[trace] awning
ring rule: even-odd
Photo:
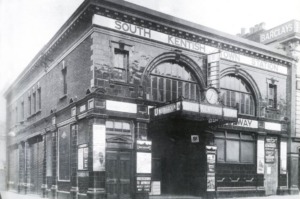
[[[165,118],[180,117],[185,119],[189,119],[201,121],[207,121],[210,125],[219,124],[217,125],[226,123],[237,122],[238,116],[237,118],[238,112],[236,108],[228,107],[220,105],[213,105],[205,103],[200,103],[191,101],[182,100],[151,109],[150,114],[151,120],[157,120]]]

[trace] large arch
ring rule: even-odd
[[[161,63],[169,61],[172,61],[183,64],[193,73],[196,79],[201,90],[203,90],[206,86],[205,76],[202,70],[196,62],[189,57],[179,52],[174,51],[176,52],[168,52],[161,54],[153,59],[146,67],[142,75],[141,82],[142,86],[143,84],[144,86],[146,77],[149,77],[152,70]]]
[[[251,75],[246,71],[238,67],[228,67],[220,72],[220,79],[228,75],[233,75],[244,80],[250,87],[254,95],[255,100],[256,104],[256,115],[260,114],[259,113],[259,109],[260,101],[262,100],[262,96],[259,88],[257,84]]]

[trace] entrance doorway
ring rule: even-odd
[[[110,199],[130,199],[130,188],[131,186],[130,177],[131,169],[130,171],[131,165],[131,152],[111,151],[107,151],[106,153],[107,157],[106,170],[107,176],[106,176],[107,198]]]
[[[29,145],[28,154],[30,162],[28,170],[29,174],[28,176],[29,178],[28,182],[29,186],[29,193],[34,194],[40,195],[41,193],[41,186],[43,183],[43,167],[44,151],[42,139],[42,137],[35,137],[37,138],[33,138],[29,141]]]
[[[152,181],[159,181],[161,185],[161,192],[162,196],[179,196],[183,197],[194,196],[202,196],[206,188],[206,180],[205,173],[206,165],[205,142],[205,136],[201,136],[201,129],[196,133],[191,133],[192,126],[189,126],[189,130],[182,125],[180,129],[175,127],[165,129],[165,128],[159,130],[151,131],[150,135],[152,142],[152,155],[153,159],[152,170]],[[191,135],[198,135],[200,141],[192,142]]]

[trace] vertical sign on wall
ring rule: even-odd
[[[208,87],[213,87],[219,89],[219,78],[220,80],[219,73],[220,69],[219,68],[220,56],[220,52],[216,52],[218,53],[213,53],[208,55],[207,58],[207,83]]]
[[[105,171],[105,156],[106,138],[106,130],[105,125],[93,125],[93,171]]]
[[[265,156],[264,151],[264,140],[260,139],[258,139],[257,142],[257,174],[264,174],[264,154]]]
[[[206,146],[207,164],[207,192],[214,192],[216,188],[215,185],[215,171],[216,157],[217,147],[215,146]]]
[[[277,138],[275,137],[267,137],[265,143],[265,162],[268,163],[274,163],[275,161],[275,150],[277,147]]]
[[[280,146],[280,174],[286,174],[287,170],[287,142],[285,141],[281,141]]]
[[[152,166],[151,168],[152,162],[152,152],[151,154],[152,148],[152,142],[150,141],[141,140],[137,140],[136,151],[137,149],[136,160],[136,172],[137,176],[136,181],[136,189],[137,193],[141,193],[150,192],[151,190],[151,178]]]

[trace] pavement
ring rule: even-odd
[[[1,195],[0,199],[41,199],[41,197],[37,195],[28,195],[18,194],[14,192],[6,191],[0,191]],[[247,198],[252,199],[300,199],[300,195],[289,195],[283,196],[275,195],[277,196],[272,196],[254,197],[232,197],[235,199],[243,199]]]

